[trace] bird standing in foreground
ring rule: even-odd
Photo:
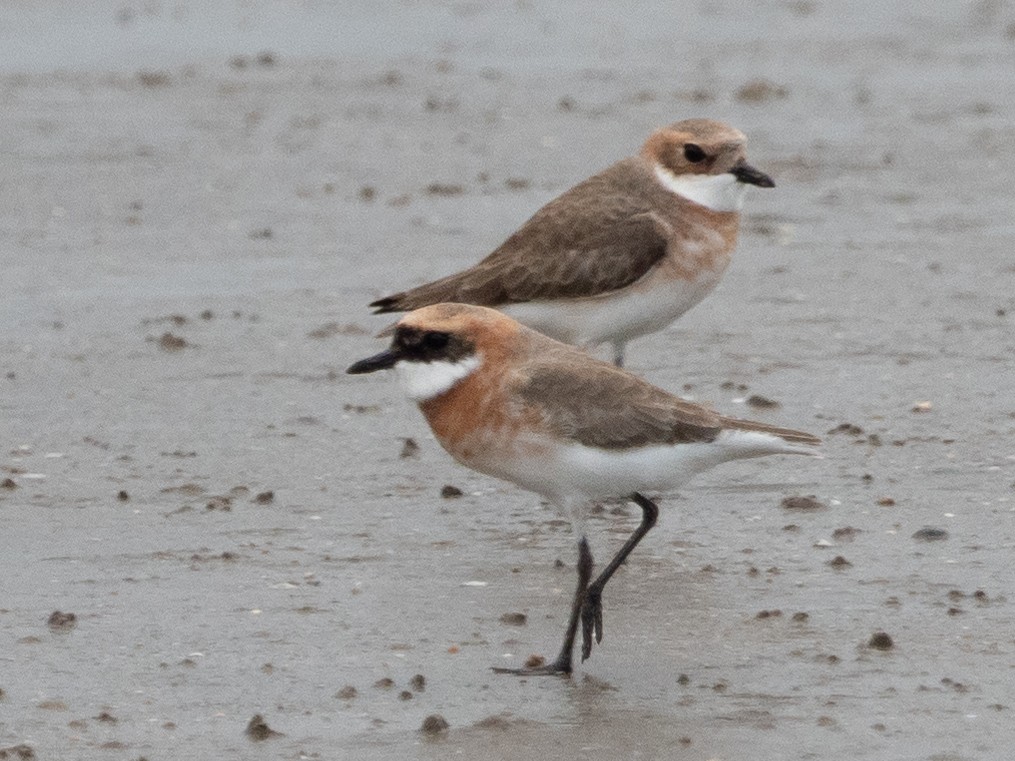
[[[736,242],[743,199],[748,186],[773,188],[771,177],[747,164],[744,133],[722,122],[692,118],[655,131],[648,137],[639,154],[621,161],[577,185],[543,207],[499,247],[472,268],[370,303],[377,313],[407,311],[442,302],[460,302],[497,308],[528,326],[564,342],[590,348],[603,343],[612,344],[614,363],[622,367],[627,341],[663,329],[705,297],[716,286],[729,263]]]
[[[394,336],[389,349],[349,366],[347,373],[359,374],[394,368],[409,396],[416,401],[441,445],[461,464],[526,488],[557,504],[581,525],[584,508],[594,501],[627,496],[643,510],[642,522],[600,574],[592,580],[593,559],[584,530],[579,530],[578,582],[562,647],[555,661],[539,668],[507,670],[519,674],[569,674],[572,669],[572,653],[579,624],[582,628],[582,661],[603,635],[601,596],[606,583],[656,521],[659,508],[641,492],[672,490],[696,474],[723,462],[772,454],[813,454],[820,440],[807,433],[722,416],[710,409],[676,397],[619,368],[596,359],[574,347],[549,338],[492,309],[462,304],[437,304],[408,313],[391,330]]]

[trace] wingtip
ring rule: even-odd
[[[402,311],[397,307],[398,295],[381,298],[372,302],[367,306],[372,309],[372,314],[382,314]]]

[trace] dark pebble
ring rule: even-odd
[[[746,401],[748,406],[758,409],[768,409],[775,408],[780,406],[779,402],[763,396],[755,394],[750,396]]]
[[[423,674],[415,674],[410,680],[409,684],[412,689],[417,692],[424,692],[426,687],[426,680]]]
[[[353,685],[346,685],[337,692],[335,697],[345,700],[351,700],[358,696],[358,690]]]
[[[410,700],[414,697],[412,692],[408,690],[404,690],[399,693],[399,699],[405,701]]]
[[[867,643],[869,648],[885,651],[891,650],[894,646],[894,643],[891,637],[886,632],[880,631],[873,634]]]
[[[75,627],[78,619],[74,613],[66,613],[56,610],[47,618],[47,624],[50,629],[55,632],[64,632],[69,631]]]
[[[0,482],[0,488],[12,490],[18,488],[17,482],[8,477],[4,478],[2,482]]]
[[[545,663],[545,659],[543,656],[536,654],[532,654],[525,660],[524,667],[527,669],[534,669],[542,667]]]
[[[527,622],[527,616],[523,613],[505,613],[499,619],[501,623],[511,626],[524,626]]]
[[[412,437],[404,439],[402,448],[399,456],[404,459],[414,457],[418,454],[419,446],[415,440]]]
[[[465,493],[459,488],[452,485],[444,485],[441,489],[440,496],[445,499],[450,499],[462,497]]]
[[[257,494],[253,499],[254,503],[259,504],[271,504],[274,500],[274,491],[268,490]]]
[[[158,340],[158,344],[160,348],[166,351],[178,351],[183,349],[188,346],[187,341],[183,338],[175,335],[169,332],[165,332]]]
[[[126,490],[120,490],[117,494],[117,500],[124,502],[129,501],[130,497],[129,494]]]
[[[813,494],[809,496],[792,496],[784,498],[781,502],[781,506],[785,509],[803,511],[810,511],[822,509],[826,506],[817,499]]]
[[[920,541],[939,541],[946,540],[949,535],[946,530],[932,527],[925,527],[915,532],[912,536],[913,539]]]
[[[840,554],[828,562],[829,566],[835,569],[843,569],[853,566],[850,562],[842,556]]]
[[[380,689],[390,689],[394,686],[394,682],[391,678],[385,677],[378,680],[374,683],[374,687]]]
[[[449,725],[446,719],[442,716],[438,714],[433,714],[426,717],[423,721],[420,731],[429,735],[437,735],[446,733],[449,729]]]
[[[270,728],[261,714],[256,714],[251,718],[246,727],[245,733],[252,741],[263,741],[282,734]]]

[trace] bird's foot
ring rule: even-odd
[[[581,612],[582,634],[582,662],[590,657],[594,639],[596,643],[600,643],[603,636],[603,614],[601,598],[601,590],[590,586],[586,591]]]
[[[495,673],[522,676],[545,676],[549,675],[564,676],[570,676],[572,669],[571,659],[562,655],[552,662],[543,664],[541,656],[530,658],[526,665],[520,668],[491,667]]]

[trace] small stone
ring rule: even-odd
[[[158,345],[162,350],[172,352],[182,350],[188,346],[187,341],[183,338],[175,335],[169,332],[165,332],[158,340]]]
[[[885,651],[893,650],[894,643],[890,635],[883,631],[878,631],[872,635],[867,644],[869,648]]]
[[[417,456],[420,448],[416,441],[410,437],[404,439],[402,448],[399,456],[403,459],[411,458]]]
[[[358,690],[353,685],[346,685],[339,690],[334,697],[345,700],[351,700],[358,696]]]
[[[888,497],[882,497],[877,500],[877,504],[884,507],[895,506],[896,502],[894,498]]]
[[[853,566],[843,555],[838,555],[827,563],[829,566],[837,570],[841,570]]]
[[[257,504],[271,504],[274,500],[274,493],[271,489],[257,494],[252,501]]]
[[[681,673],[677,679],[677,684],[682,686],[686,686],[690,684],[690,680],[689,676],[685,673]]]
[[[125,490],[120,490],[117,494],[117,499],[122,502],[129,501],[130,497],[128,492]]]
[[[803,511],[811,511],[825,508],[826,506],[817,499],[813,494],[809,496],[790,496],[783,499],[780,505],[785,509]]]
[[[426,687],[426,680],[423,674],[416,674],[409,680],[410,687],[416,692],[424,692]]]
[[[534,669],[542,667],[545,663],[545,659],[543,656],[536,654],[531,654],[526,660],[524,664],[524,668],[529,669]]]
[[[933,541],[940,541],[948,539],[949,534],[946,530],[932,527],[925,527],[915,532],[912,536],[913,540],[930,542]]]
[[[410,700],[414,697],[412,692],[408,690],[404,690],[399,693],[399,699],[405,701]]]
[[[452,485],[444,485],[441,489],[440,496],[445,499],[452,499],[462,497],[465,493],[459,488]]]
[[[253,741],[263,741],[283,734],[269,728],[262,714],[256,714],[251,718],[246,727],[245,734]]]
[[[751,407],[758,409],[768,409],[775,408],[780,406],[779,402],[760,395],[755,394],[751,396],[746,400],[746,404]]]
[[[47,624],[50,629],[55,632],[65,632],[69,631],[75,627],[78,619],[74,613],[66,613],[56,610],[47,618]]]
[[[857,535],[863,531],[852,527],[842,527],[834,530],[832,534],[833,539],[840,542],[854,540]]]
[[[525,626],[527,622],[527,617],[525,613],[506,613],[499,617],[500,622],[506,625],[513,626]]]
[[[428,735],[438,735],[447,733],[449,729],[449,725],[446,719],[439,714],[433,714],[426,717],[423,721],[420,731]]]
[[[809,617],[809,614],[805,612],[795,612],[792,617],[792,621],[800,623],[808,621]]]
[[[390,689],[394,686],[394,682],[391,678],[385,677],[378,680],[374,683],[374,687],[380,689]]]
[[[17,482],[8,477],[4,478],[2,482],[0,482],[0,488],[11,490],[18,488]]]

